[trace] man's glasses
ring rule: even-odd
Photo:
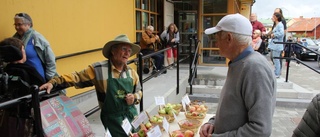
[[[132,53],[132,49],[125,46],[122,46],[121,49],[123,52],[129,52],[131,54]]]
[[[17,26],[19,27],[25,24],[26,23],[16,23],[12,25]]]

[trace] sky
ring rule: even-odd
[[[275,8],[281,8],[283,12],[284,17],[297,18],[301,16],[308,18],[315,17],[320,17],[320,0],[256,0],[252,7],[252,13],[256,13],[259,19],[263,18],[264,19],[271,18]]]

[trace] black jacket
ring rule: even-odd
[[[300,122],[296,128],[293,132],[293,137],[320,137],[320,94],[317,94],[312,100],[302,118]]]

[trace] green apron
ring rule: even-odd
[[[129,76],[129,72],[127,70],[126,74],[127,78],[112,78],[111,68],[110,61],[109,64],[108,71],[107,90],[106,95],[103,106],[102,108],[100,117],[105,129],[108,129],[113,137],[126,137],[128,136],[124,131],[121,126],[123,121],[126,117],[131,123],[134,118],[134,116],[137,116],[137,111],[134,105],[128,105],[125,99],[126,94],[134,92],[133,91],[134,86],[132,85],[133,81],[133,79]]]

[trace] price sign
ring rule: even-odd
[[[156,105],[165,105],[165,101],[163,96],[159,96],[161,97],[155,97],[155,101]]]
[[[145,111],[141,112],[132,122],[133,123],[131,123],[134,128],[137,129],[141,123],[143,123],[146,119],[147,121],[148,117]]]
[[[126,117],[122,122],[122,127],[127,135],[128,135],[132,128],[132,127],[128,119]]]
[[[111,134],[107,128],[105,132],[105,137],[112,137]]]
[[[188,105],[189,105],[191,101],[190,100],[188,96],[189,95],[185,95],[183,98],[184,102]]]
[[[184,99],[181,100],[183,108],[185,111],[186,113],[186,104],[184,100]]]
[[[162,133],[159,126],[157,124],[157,126],[153,128],[149,131],[147,132],[147,136],[150,137],[161,137],[162,135]]]
[[[170,125],[166,118],[167,117],[164,117],[163,122],[163,127],[168,134],[169,134],[169,127]]]

